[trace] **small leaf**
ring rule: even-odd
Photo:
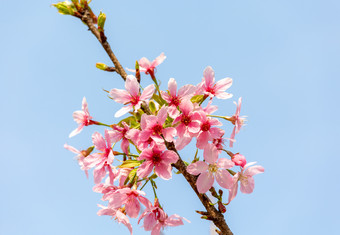
[[[195,95],[197,96],[193,96],[191,99],[191,102],[194,103],[200,103],[203,99],[204,96],[202,95]]]
[[[122,168],[128,168],[135,167],[141,165],[141,161],[133,160],[128,160],[124,161],[120,166],[117,167]]]

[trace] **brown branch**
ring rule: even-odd
[[[115,67],[116,72],[122,77],[125,82],[127,75],[124,69],[123,68],[115,55],[112,50],[109,43],[108,43],[104,34],[103,33],[101,34],[95,25],[90,15],[90,11],[87,9],[85,9],[84,14],[83,14],[81,19],[89,28],[89,29],[95,36],[101,44],[104,49],[107,53],[113,63]]]
[[[207,211],[207,219],[212,221],[220,230],[219,234],[228,235],[233,235],[224,218],[223,214],[213,206],[211,201],[206,194],[201,194],[198,192],[196,184],[197,176],[194,176],[187,172],[185,163],[184,163],[179,154],[173,143],[174,142],[165,142],[167,149],[174,151],[179,156],[179,160],[173,165],[176,169],[180,171],[195,192],[198,197]],[[88,26],[90,31],[94,34],[105,50],[115,66],[116,71],[123,79],[125,82],[127,74],[114,54],[109,44],[106,39],[106,36],[102,33],[100,33],[95,25],[88,9],[86,9],[82,15],[81,20]],[[151,113],[147,105],[143,104],[142,108],[147,114],[151,114]]]

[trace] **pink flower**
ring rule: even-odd
[[[215,127],[211,127],[215,125],[220,126],[222,126],[222,123],[217,120],[218,119],[207,117],[204,112],[200,112],[201,118],[200,131],[197,137],[197,142],[196,144],[197,148],[202,149],[205,147],[208,142],[208,141],[212,141],[214,139],[219,138],[223,135],[224,131],[222,129]]]
[[[171,118],[175,118],[179,115],[179,111],[177,109],[183,99],[190,99],[193,95],[195,91],[196,87],[192,85],[186,85],[182,87],[178,90],[178,95],[177,92],[177,84],[174,78],[170,78],[170,79],[168,83],[168,92],[161,91],[163,99],[167,102],[169,106],[168,111],[169,115]]]
[[[125,114],[131,110],[133,109],[136,112],[140,107],[143,101],[146,101],[151,98],[154,92],[155,88],[153,84],[150,85],[145,88],[142,94],[140,94],[139,89],[139,84],[136,78],[132,75],[128,75],[126,79],[125,86],[126,90],[117,89],[115,88],[110,91],[110,95],[117,103],[128,104],[128,105],[122,108],[118,111],[115,113],[115,117],[119,117]]]
[[[233,125],[235,125],[232,132],[230,139],[233,140],[235,139],[235,135],[239,132],[241,128],[244,123],[245,119],[245,117],[241,117],[239,116],[240,114],[241,105],[242,101],[242,97],[240,97],[238,101],[238,105],[236,102],[234,102],[237,107],[235,114],[227,120],[231,121]],[[235,141],[230,141],[230,147],[233,147],[233,142]]]
[[[232,97],[232,94],[226,93],[225,91],[232,86],[232,79],[230,78],[225,78],[215,83],[214,72],[214,70],[209,66],[207,67],[206,67],[203,73],[203,77],[202,81],[198,86],[198,93],[203,93],[203,94],[208,96],[211,98],[216,97],[220,99],[227,99]]]
[[[201,119],[201,115],[196,111],[194,111],[194,106],[190,100],[189,100],[184,99],[179,105],[181,113],[173,122],[173,123],[176,127],[178,138],[176,141],[176,148],[179,150],[183,149],[187,144],[189,144],[192,138],[197,135],[200,130]]]
[[[207,192],[212,186],[214,182],[215,178],[218,184],[222,187],[227,189],[231,188],[233,183],[232,178],[229,173],[226,169],[233,168],[234,164],[231,160],[223,158],[218,159],[218,151],[216,147],[212,144],[208,144],[204,149],[204,157],[205,161],[200,161],[190,164],[187,168],[188,172],[193,175],[199,175],[196,183],[198,192],[203,193]]]
[[[165,53],[161,53],[155,60],[151,62],[145,57],[141,58],[138,63],[139,63],[139,68],[141,72],[146,72],[144,73],[149,74],[153,76],[154,76],[154,71],[156,67],[157,66],[163,62],[166,58],[167,57],[163,54]],[[131,72],[135,72],[137,71],[130,69],[126,69]]]
[[[143,114],[141,118],[141,127],[142,131],[141,131],[139,136],[140,142],[145,142],[149,141],[150,138],[158,144],[163,145],[162,149],[164,149],[164,143],[163,136],[165,140],[169,142],[173,141],[173,138],[176,134],[176,129],[172,127],[164,128],[163,129],[163,124],[164,124],[167,117],[167,107],[163,106],[158,112],[157,116]]]
[[[78,123],[78,128],[77,128],[71,132],[69,136],[70,138],[78,134],[82,131],[83,127],[86,126],[93,124],[95,123],[91,120],[92,118],[89,113],[88,109],[88,105],[85,96],[82,101],[82,110],[80,111],[76,111],[73,113],[73,117],[74,121]]]
[[[71,146],[66,144],[64,144],[64,148],[72,152],[77,154],[76,159],[77,159],[79,164],[81,168],[81,170],[84,170],[87,177],[88,177],[88,172],[89,168],[85,166],[84,160],[90,153],[89,154],[90,148],[87,150],[81,150],[83,151],[78,150]]]
[[[114,157],[113,150],[112,152],[111,145],[112,145],[110,136],[108,130],[105,130],[105,140],[103,137],[100,133],[96,132],[92,135],[92,140],[94,145],[97,150],[101,151],[101,153],[95,153],[85,158],[85,163],[86,167],[90,168],[95,167],[94,172],[94,180],[95,184],[97,184],[101,182],[101,181],[105,176],[107,171],[109,172],[110,180],[113,185],[113,181],[116,176],[117,172],[117,170],[113,167],[110,165],[113,163]]]
[[[141,178],[147,177],[151,172],[154,167],[155,174],[157,175],[161,178],[167,180],[171,178],[172,177],[171,168],[172,170],[171,164],[177,162],[178,158],[178,156],[174,151],[168,150],[162,151],[157,148],[149,149],[151,148],[143,150],[138,159],[139,160],[145,160],[139,167],[137,171],[137,176]]]
[[[130,140],[135,143],[137,141],[139,133],[139,130],[135,129],[130,129],[130,127],[125,123],[127,122],[122,122],[123,127],[121,127],[117,125],[113,125],[113,131],[110,132],[111,141],[114,143],[118,142],[118,141],[122,140],[121,144],[121,148],[125,154],[128,154],[129,140]]]
[[[117,223],[121,223],[125,225],[129,230],[131,235],[133,234],[132,226],[129,221],[128,217],[122,212],[122,209],[113,209],[108,207],[104,207],[104,206],[98,204],[99,207],[101,208],[103,208],[96,213],[100,216],[105,215],[111,216],[119,222]]]
[[[229,191],[229,198],[228,203],[229,203],[236,197],[238,189],[238,182],[240,181],[241,185],[240,189],[242,193],[249,194],[253,192],[254,188],[254,181],[253,176],[257,174],[265,172],[263,167],[258,165],[256,166],[248,167],[250,166],[256,163],[257,162],[252,162],[245,165],[244,168],[242,166],[241,172],[236,173],[233,177],[233,184],[230,190]]]
[[[235,153],[232,157],[232,161],[236,164],[234,165],[241,166],[243,168],[246,164],[246,158],[242,155],[238,153],[236,155]]]
[[[140,217],[138,222],[139,224],[140,220],[144,218],[143,226],[146,231],[152,231],[150,235],[160,235],[161,230],[165,228],[167,226],[173,226],[171,227],[183,225],[183,219],[190,223],[190,221],[186,220],[186,219],[175,214],[169,217],[159,205],[157,198],[155,201],[155,205],[153,207],[150,203]]]
[[[114,193],[109,196],[111,197],[106,197],[105,200],[109,200],[109,207],[112,208],[119,208],[123,206],[125,203],[125,210],[127,215],[132,218],[137,218],[138,215],[140,211],[141,205],[140,207],[140,202],[146,206],[149,202],[149,200],[142,196],[145,196],[145,192],[138,190],[127,188],[123,188],[121,189],[117,189]]]

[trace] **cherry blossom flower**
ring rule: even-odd
[[[178,158],[178,156],[174,151],[170,150],[165,150],[164,152],[158,149],[159,148],[154,148],[152,149],[147,149],[143,150],[143,151],[138,158],[138,160],[145,160],[139,167],[137,171],[137,176],[141,178],[147,177],[151,172],[154,167],[155,174],[156,173],[159,177],[168,181],[172,176],[171,168],[172,170],[171,164],[177,162]]]
[[[71,138],[72,137],[80,133],[85,125],[86,126],[96,123],[90,119],[92,119],[92,118],[89,113],[88,109],[88,105],[85,97],[83,97],[82,104],[82,110],[80,111],[76,111],[73,113],[73,117],[74,121],[78,123],[78,127],[70,133],[69,137]]]
[[[218,120],[214,118],[208,117],[202,112],[200,112],[201,118],[200,131],[197,137],[197,140],[196,147],[200,149],[203,149],[209,141],[211,141],[214,139],[219,138],[222,136],[224,131],[222,129],[215,127],[211,127],[215,125],[220,126],[222,126],[222,123],[218,121]]]
[[[132,218],[137,218],[138,215],[140,211],[141,206],[140,205],[140,201],[143,205],[147,206],[149,202],[148,198],[143,197],[145,196],[145,192],[138,190],[127,188],[121,188],[123,189],[118,189],[108,197],[102,198],[105,200],[109,200],[109,205],[107,205],[111,208],[119,208],[123,206],[125,203],[125,210],[127,215]]]
[[[64,148],[78,155],[75,157],[78,161],[79,166],[80,164],[81,170],[84,170],[87,177],[88,179],[88,172],[89,168],[85,166],[84,160],[90,153],[93,149],[94,148],[90,148],[87,150],[81,150],[83,151],[78,150],[70,145],[64,144]]]
[[[169,116],[174,119],[175,118],[179,115],[179,112],[177,108],[183,99],[190,99],[193,95],[196,89],[196,87],[192,85],[186,85],[182,87],[178,90],[178,95],[177,92],[177,83],[174,78],[170,78],[169,82],[168,83],[168,92],[161,91],[163,99],[167,102],[169,106],[168,109]]]
[[[139,65],[139,69],[141,72],[145,72],[146,74],[150,74],[153,78],[154,74],[155,67],[162,63],[166,58],[167,57],[163,54],[165,53],[161,53],[155,60],[151,62],[145,57],[141,58],[138,62]],[[135,70],[131,69],[126,69],[131,72],[136,72]]]
[[[234,104],[235,104],[237,108],[235,113],[232,117],[228,118],[227,119],[232,122],[233,125],[235,125],[232,132],[230,139],[234,140],[235,139],[235,135],[240,132],[239,131],[244,123],[245,119],[244,115],[243,117],[238,116],[240,115],[241,104],[242,102],[242,97],[240,97],[238,101],[238,105],[235,101]],[[233,142],[235,141],[230,141],[230,147],[233,147]]]
[[[161,230],[165,228],[167,226],[171,226],[173,227],[183,225],[183,219],[190,223],[190,221],[186,220],[186,219],[175,214],[169,217],[159,205],[158,201],[156,198],[154,205],[154,206],[150,203],[142,214],[139,219],[138,222],[139,223],[141,219],[144,219],[143,224],[144,229],[147,231],[152,231],[150,235],[160,235]]]
[[[189,165],[186,170],[193,175],[199,175],[196,183],[198,192],[203,193],[207,192],[212,186],[214,182],[215,178],[218,184],[222,187],[227,189],[231,188],[233,182],[232,178],[229,173],[226,169],[233,168],[234,164],[231,160],[223,158],[218,159],[218,151],[216,147],[212,144],[208,144],[204,149],[204,157],[205,161],[198,161]]]
[[[125,90],[117,89],[115,88],[110,91],[110,95],[117,103],[128,104],[128,105],[122,108],[115,113],[115,117],[119,117],[125,114],[131,110],[137,111],[140,107],[143,101],[146,101],[151,98],[154,92],[155,88],[156,87],[152,84],[150,85],[145,88],[142,94],[140,94],[139,89],[139,84],[136,78],[132,75],[128,75],[126,79],[125,86]]]
[[[124,209],[114,209],[100,205],[98,203],[98,206],[103,209],[100,209],[97,213],[97,215],[101,216],[104,215],[113,216],[111,217],[118,221],[118,223],[121,223],[125,225],[129,230],[131,235],[133,234],[133,231],[132,226],[129,221],[128,217],[121,211]]]
[[[109,173],[110,179],[112,184],[113,181],[117,173],[117,170],[113,167],[110,165],[113,163],[114,157],[113,150],[112,152],[111,146],[112,144],[110,135],[108,130],[105,130],[105,140],[103,137],[100,133],[96,132],[92,135],[92,140],[94,145],[97,150],[101,151],[101,153],[95,153],[85,158],[85,166],[89,168],[95,167],[94,168],[94,180],[95,184],[97,184],[101,182],[101,180],[105,177],[107,170]]]
[[[196,111],[194,111],[194,106],[190,100],[183,100],[179,105],[181,113],[178,117],[174,119],[173,123],[176,127],[178,138],[176,141],[176,148],[179,150],[183,149],[186,145],[190,143],[192,138],[197,135],[200,130],[201,119],[201,115]]]
[[[228,99],[232,97],[232,94],[226,93],[225,91],[232,86],[232,79],[230,78],[225,78],[215,83],[215,76],[214,71],[211,66],[207,66],[204,71],[202,81],[198,86],[197,94],[202,93],[205,95],[209,96],[211,98],[215,97],[221,99]]]
[[[176,134],[176,129],[172,127],[164,128],[163,129],[163,124],[164,124],[167,117],[167,107],[163,106],[158,112],[157,116],[143,114],[141,118],[141,127],[142,131],[140,133],[139,138],[141,142],[144,142],[149,141],[150,138],[158,144],[163,145],[164,145],[164,143],[163,136],[166,141],[171,142]]]
[[[265,172],[263,167],[258,165],[250,167],[249,166],[253,165],[257,162],[252,162],[245,165],[245,166],[241,168],[241,172],[236,173],[233,177],[233,182],[232,186],[229,190],[229,198],[228,203],[229,203],[236,197],[238,189],[238,183],[239,181],[241,185],[240,190],[242,193],[249,194],[253,192],[254,188],[254,181],[253,176],[257,174]]]
[[[139,130],[131,128],[125,123],[127,122],[122,122],[123,127],[121,127],[118,125],[113,125],[113,131],[110,131],[111,142],[115,143],[121,140],[122,140],[121,144],[121,148],[125,154],[128,154],[129,140],[130,140],[135,143],[137,141],[139,133]]]

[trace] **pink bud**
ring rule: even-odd
[[[235,165],[241,166],[243,168],[247,162],[246,163],[246,158],[242,155],[238,153],[236,154],[232,157],[232,161],[236,164]]]

